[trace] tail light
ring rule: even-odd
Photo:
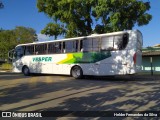
[[[136,52],[133,57],[134,64],[136,64],[136,56],[137,58]]]

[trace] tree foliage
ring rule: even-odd
[[[35,30],[32,28],[27,28],[22,26],[18,26],[13,30],[14,32],[14,34],[18,43],[20,44],[25,43],[36,41],[37,41],[37,36]]]
[[[97,33],[104,33],[108,32],[124,30],[131,29],[136,25],[140,26],[148,24],[152,17],[151,15],[146,12],[150,9],[150,3],[148,2],[144,2],[141,0],[37,0],[37,7],[39,11],[39,12],[43,12],[51,18],[53,19],[53,26],[50,31],[49,29],[51,28],[47,27],[42,32],[49,35],[53,35],[57,36],[59,34],[63,34],[59,31],[61,31],[65,32],[66,36],[67,37],[71,37],[88,35],[94,32]],[[56,26],[58,26],[58,29],[56,29]],[[55,28],[53,28],[54,26],[55,24]]]
[[[63,27],[58,24],[50,23],[48,23],[46,27],[40,32],[43,34],[45,34],[51,36],[55,36],[55,39],[57,39],[57,36],[62,34],[66,32],[64,31]]]
[[[23,26],[17,26],[15,29],[11,30],[3,30],[1,27],[0,34],[0,58],[7,58],[7,54],[9,50],[14,49],[17,44],[21,44],[30,42],[37,41],[37,38],[35,30],[31,28],[21,27]]]

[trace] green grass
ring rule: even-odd
[[[12,64],[8,63],[4,63],[0,66],[0,70],[11,70],[12,68]]]

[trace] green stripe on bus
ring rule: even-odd
[[[111,57],[111,52],[109,51],[105,51],[103,52],[92,52],[80,53],[76,53],[68,54],[66,59],[63,60],[58,63],[62,64],[66,64],[71,63],[69,64],[74,63],[94,63],[100,61],[109,57]]]

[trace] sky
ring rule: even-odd
[[[37,8],[36,5],[37,0],[0,0],[1,1],[2,1],[4,5],[4,9],[0,9],[0,28],[2,28],[6,30],[13,29],[17,26],[31,27],[31,28],[35,29],[38,36],[38,38],[40,41],[45,40],[50,40],[54,39],[53,37],[49,38],[48,36],[43,35],[40,33],[42,29],[46,26],[47,22],[48,23],[53,21],[49,18],[43,13],[39,13]],[[150,13],[152,15],[152,19],[148,25],[142,26],[141,27],[135,26],[134,29],[137,29],[141,31],[143,35],[143,47],[153,46],[157,44],[160,44],[160,16],[158,7],[159,9],[160,7],[160,0],[150,0],[151,4],[151,9],[147,12]],[[148,0],[143,0],[146,1],[150,1]]]

